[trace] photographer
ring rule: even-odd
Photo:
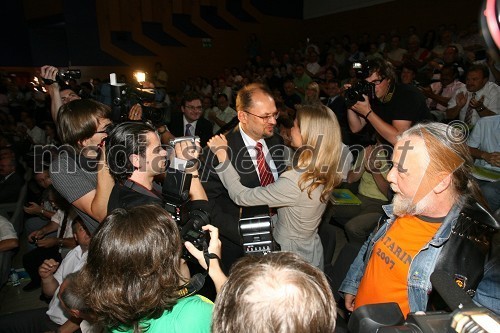
[[[353,91],[357,86],[352,87],[345,92],[347,102],[353,104],[348,110],[348,120],[349,126],[353,133],[359,132],[369,123],[375,130],[385,140],[393,146],[396,142],[396,137],[416,123],[429,118],[429,111],[426,105],[424,96],[418,89],[409,85],[401,84],[397,83],[397,77],[392,65],[386,61],[381,59],[374,59],[362,64],[362,68],[358,72],[360,79],[363,79],[371,85],[367,86],[374,90],[374,96],[368,97],[365,91],[358,92],[354,90],[354,95],[357,100],[353,100],[352,96]]]
[[[59,69],[53,66],[46,65],[41,67],[40,71],[40,75],[45,82],[45,86],[51,98],[51,114],[53,121],[57,123],[58,113],[62,105],[64,105],[72,101],[81,99],[81,97],[66,84],[59,74]],[[128,115],[130,120],[140,120],[142,116],[142,110],[140,105],[133,105]]]
[[[116,183],[111,192],[107,210],[109,214],[116,208],[127,208],[149,203],[163,205],[162,187],[154,181],[156,176],[164,174],[167,169],[167,151],[162,148],[158,134],[151,125],[144,123],[127,122],[117,125],[109,134],[106,146],[107,161],[110,173]],[[193,175],[190,188],[191,208],[197,207],[202,208],[207,202],[207,198],[198,176],[198,170],[194,167],[185,171]],[[183,141],[176,144],[175,149],[175,156],[185,160],[197,159],[199,148],[195,146],[189,141]],[[167,173],[166,177],[172,176]]]

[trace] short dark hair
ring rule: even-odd
[[[134,167],[129,157],[134,154],[144,157],[147,146],[146,135],[149,132],[155,132],[155,128],[146,123],[138,122],[124,122],[114,127],[108,135],[106,145],[106,158],[110,173],[117,183],[123,182],[131,176],[134,171]]]
[[[99,102],[89,99],[81,99],[75,100],[61,106],[57,119],[58,133],[63,143],[68,144],[77,150],[81,150],[81,141],[91,138],[95,133],[97,131],[99,119],[110,119],[111,111],[110,107]]]
[[[392,83],[396,82],[397,78],[397,76],[393,65],[389,62],[383,59],[377,58],[373,58],[375,59],[370,60],[366,63],[366,67],[367,65],[369,69],[369,74],[372,75],[373,73],[377,73],[381,76],[390,79]]]
[[[473,64],[468,68],[467,73],[475,71],[479,71],[482,72],[483,76],[483,78],[489,78],[489,70],[486,64]]]
[[[186,102],[190,102],[194,100],[198,100],[202,101],[202,98],[198,93],[192,91],[185,93],[183,96],[181,103],[182,106],[185,106]]]
[[[255,256],[242,257],[232,268],[230,275],[217,297],[214,308],[212,327],[212,333],[235,332],[259,332],[264,333],[278,332],[297,333],[320,332],[333,332],[336,324],[336,304],[328,282],[323,272],[307,262],[298,255],[290,252],[278,252],[259,257]]]

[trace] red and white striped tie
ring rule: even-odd
[[[255,148],[257,152],[257,165],[259,173],[261,186],[264,187],[274,182],[274,177],[270,169],[270,168],[265,159],[264,154],[262,150],[262,144],[258,141],[255,147]]]

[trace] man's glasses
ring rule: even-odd
[[[377,80],[374,80],[370,83],[373,83],[375,85],[379,85],[387,78],[383,77],[382,78]]]
[[[278,119],[279,115],[279,112],[277,112],[271,115],[265,116],[263,116],[257,115],[247,111],[243,111],[256,117],[260,118],[266,122],[270,122],[273,117],[275,120]]]
[[[203,110],[202,106],[198,106],[186,105],[185,108],[191,111],[201,111]]]

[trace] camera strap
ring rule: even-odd
[[[152,197],[157,199],[161,199],[161,197],[154,192],[135,182],[128,179],[122,184],[125,186],[138,193]],[[154,183],[153,185],[153,190],[154,188]]]

